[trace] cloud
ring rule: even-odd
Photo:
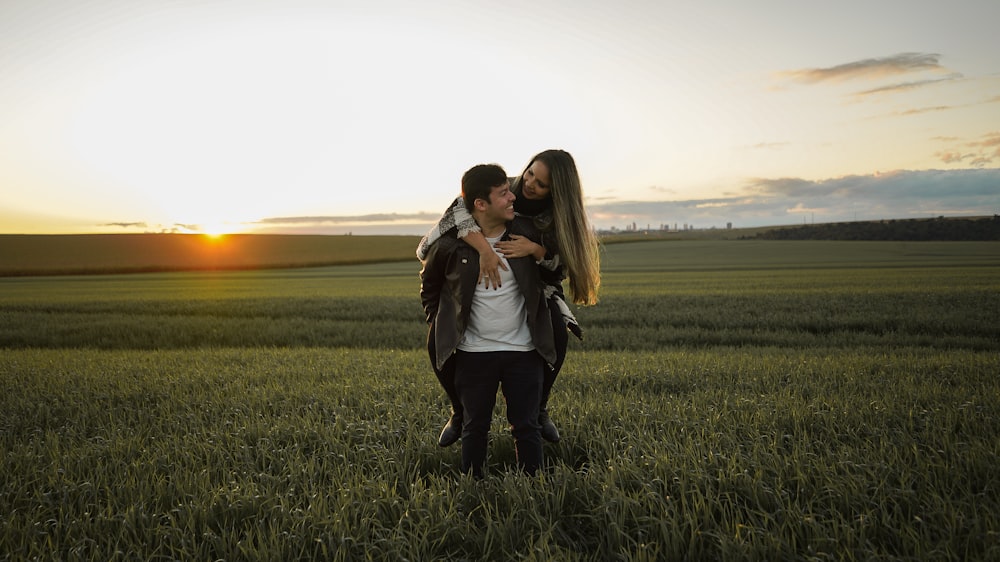
[[[265,218],[253,223],[266,226],[283,225],[349,225],[383,223],[424,223],[437,220],[441,214],[421,213],[404,214],[392,213],[349,216],[306,216]]]
[[[1000,147],[1000,132],[995,132],[984,135],[983,140],[971,143],[970,144],[971,146],[990,147]]]
[[[937,154],[943,163],[953,164],[956,163],[960,163],[964,159],[974,155],[968,154],[964,154],[953,152],[941,152]]]
[[[932,53],[915,53],[911,52],[898,54],[886,57],[865,59],[825,68],[809,68],[780,72],[779,76],[786,78],[798,83],[809,84],[831,81],[842,81],[858,79],[876,79],[896,75],[929,70],[934,71],[941,71],[946,70],[938,62],[940,55]]]
[[[638,202],[634,201],[589,205],[588,210],[595,225],[600,229],[629,227],[634,223],[640,228],[681,227],[688,224],[700,228],[723,228],[730,222],[736,227],[766,226],[799,223],[805,220],[816,222],[835,222],[947,215],[951,216],[992,215],[1000,212],[1000,169],[986,169],[899,171],[816,180],[797,178],[756,178],[747,181],[741,194],[730,197],[682,201]]]
[[[1000,160],[1000,132],[992,132],[985,135],[978,140],[961,142],[957,139],[951,139],[957,146],[950,147],[934,154],[943,162],[950,164],[963,162],[977,168],[984,168],[990,165],[996,160]]]
[[[1000,202],[1000,169],[966,169],[962,170],[936,170],[914,171],[901,170],[867,175],[854,175],[817,181],[797,179],[793,181],[784,180],[758,179],[751,181],[750,192],[762,195],[782,195],[792,197],[817,196],[827,198],[862,199],[869,201],[878,200],[919,199],[936,198],[946,194],[952,198],[989,198],[995,203]]]
[[[945,78],[931,79],[893,84],[854,93],[854,97],[866,97],[876,95],[888,94],[911,90],[939,83],[961,79],[962,75],[954,72]]]
[[[670,188],[662,186],[653,186],[649,186],[648,189],[651,193],[652,192],[659,194],[673,194],[677,193],[677,190]]]
[[[441,217],[440,213],[419,212],[407,214],[392,213],[357,215],[340,215],[273,217],[266,218],[244,225],[247,229],[260,233],[315,234],[418,235],[423,235]]]
[[[932,107],[929,107],[912,109],[895,113],[894,115],[899,115],[903,116],[920,114],[925,113],[943,111],[953,109],[953,106],[936,106]]]
[[[194,224],[175,223],[171,225],[157,224],[151,224],[144,221],[121,221],[117,222],[104,223],[95,225],[102,228],[107,227],[119,227],[132,233],[136,232],[147,233],[197,233],[202,232],[204,228],[202,225]]]

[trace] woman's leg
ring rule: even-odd
[[[441,369],[436,368],[436,348],[434,338],[434,328],[432,324],[428,333],[427,347],[431,363],[439,382],[449,398],[453,411],[461,415],[461,407],[454,381],[455,370],[453,358],[449,359]]]
[[[451,403],[452,415],[440,433],[438,442],[440,446],[445,447],[450,446],[458,440],[461,434],[462,418],[462,407],[455,386],[455,364],[454,357],[447,360],[444,366],[440,370],[436,366],[436,347],[434,341],[434,328],[432,324],[428,333],[427,347],[430,358],[431,364],[440,384],[445,391]]]
[[[558,306],[549,299],[548,304],[553,329],[555,352],[556,350],[556,360],[551,368],[546,364],[544,374],[540,409],[544,411],[547,407],[548,400],[552,387],[566,357],[568,346],[568,332],[567,327]]]
[[[546,441],[557,442],[561,439],[557,428],[550,418],[548,411],[548,402],[552,387],[565,359],[568,346],[568,330],[559,307],[552,299],[548,299],[547,305],[550,313],[553,330],[556,355],[556,362],[551,366],[545,365],[544,370],[541,399],[539,406],[539,416],[538,421],[541,426],[541,435]]]

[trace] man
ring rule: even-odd
[[[519,467],[533,476],[542,464],[542,446],[538,418],[544,365],[556,362],[552,324],[537,263],[531,257],[507,259],[508,271],[502,271],[500,287],[488,288],[478,283],[480,254],[462,240],[442,237],[430,247],[421,274],[421,299],[429,326],[428,346],[434,370],[440,378],[454,377],[455,401],[462,405],[462,471],[481,479],[485,469],[489,430],[498,387],[503,391]],[[497,164],[483,164],[469,169],[462,177],[462,194],[465,205],[491,245],[516,233],[538,242],[540,234],[529,219],[515,219],[513,207],[514,200],[505,171]]]

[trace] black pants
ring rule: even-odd
[[[565,322],[558,306],[549,298],[547,302],[553,328],[554,340],[554,345],[556,353],[556,360],[554,364],[550,366],[546,364],[544,372],[542,395],[540,403],[540,409],[545,410],[547,407],[549,397],[552,387],[564,361],[567,353],[569,333]]]
[[[539,406],[541,410],[547,409],[548,399],[557,376],[566,357],[569,333],[558,306],[549,299],[548,306],[553,327],[556,360],[553,365],[544,365],[542,392]],[[447,361],[442,369],[434,369],[439,382],[451,401],[452,409],[454,413],[461,417],[463,409],[455,387],[455,374],[454,357]],[[436,364],[436,354],[434,342],[433,325],[428,333],[428,350],[432,366]]]
[[[464,411],[462,431],[462,470],[478,477],[483,477],[486,462],[490,428],[498,386],[505,398],[507,419],[510,424],[515,447],[517,466],[533,476],[542,465],[543,453],[538,416],[542,387],[543,361],[537,352],[502,351],[473,353],[458,351],[455,357],[455,385]]]

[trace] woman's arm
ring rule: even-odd
[[[495,289],[501,287],[499,268],[508,269],[486,239],[478,225],[465,206],[463,198],[459,197],[449,210],[457,227],[457,236],[478,251],[480,258],[479,262],[480,268],[477,284],[481,282],[487,289],[491,286]]]
[[[512,234],[509,241],[502,241],[497,243],[496,246],[503,254],[507,259],[531,256],[537,262],[541,262],[545,257],[547,252],[545,247],[532,241],[528,238],[520,235]]]
[[[558,253],[551,252],[543,245],[535,242],[524,236],[512,234],[509,241],[498,242],[496,246],[508,258],[532,256],[538,264],[541,279],[545,287],[544,293],[551,306],[557,306],[565,327],[581,340],[583,339],[582,331],[577,320],[566,303],[563,291],[562,282],[565,277],[565,268],[561,263]],[[557,329],[563,329],[563,326],[553,326]]]
[[[417,247],[416,254],[421,261],[425,260],[431,246],[442,237],[449,236],[456,238],[463,238],[473,231],[479,231],[478,225],[466,209],[462,197],[458,197],[446,210],[438,221],[421,240]]]
[[[492,285],[494,289],[501,287],[499,268],[503,268],[505,271],[509,269],[503,262],[480,231],[476,230],[470,232],[461,239],[478,251],[480,257],[479,262],[480,269],[477,283],[482,282],[487,289]]]
[[[434,227],[421,240],[416,251],[417,257],[422,261],[426,259],[430,247],[439,239],[444,236],[457,236],[478,251],[480,258],[480,272],[477,282],[483,282],[488,289],[491,285],[495,288],[501,287],[499,268],[508,269],[501,260],[482,234],[480,228],[466,208],[462,197],[458,197],[445,212]]]

